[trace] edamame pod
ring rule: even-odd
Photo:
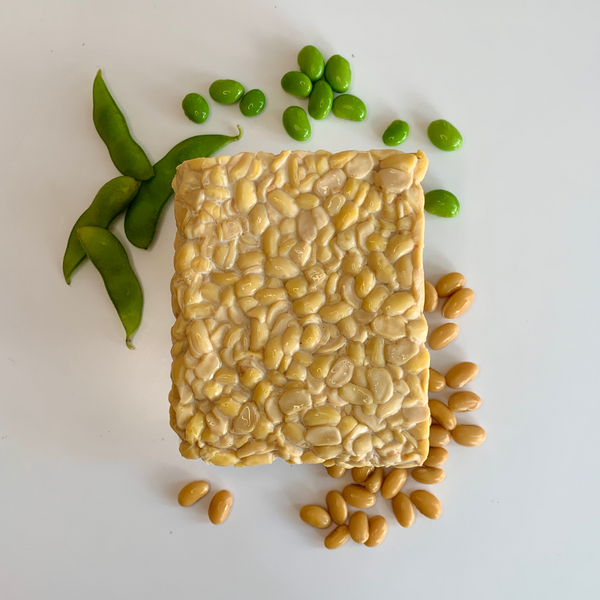
[[[81,245],[77,236],[77,230],[87,226],[95,226],[107,229],[114,219],[125,210],[134,198],[141,183],[128,176],[119,176],[109,181],[101,187],[88,209],[79,217],[70,233],[63,261],[63,272],[66,282],[70,284],[71,275],[86,256],[85,251]]]
[[[330,85],[325,80],[320,80],[315,83],[309,99],[308,110],[309,114],[313,119],[320,120],[326,117],[331,110],[333,103],[333,92]]]
[[[198,124],[204,123],[207,119],[209,115],[209,106],[204,97],[196,93],[189,93],[184,98],[182,102],[182,107],[185,114],[190,120]]]
[[[448,191],[440,189],[436,190],[433,190],[425,194],[425,200],[424,207],[427,212],[434,215],[446,218],[456,217],[460,211],[460,204],[455,195]]]
[[[458,130],[448,121],[441,119],[432,122],[429,126],[427,131],[430,141],[438,148],[445,151],[453,151],[457,150],[462,146],[463,140],[462,136]]]
[[[144,151],[132,137],[125,118],[109,91],[103,79],[101,70],[99,70],[94,80],[93,87],[93,119],[97,132],[106,145],[115,167],[124,175],[132,177],[137,180],[142,181],[150,179],[154,174],[151,163]]]
[[[312,90],[312,83],[309,77],[303,73],[296,71],[290,71],[283,76],[281,80],[281,86],[286,92],[299,98],[305,98],[309,96]]]
[[[301,49],[298,55],[298,64],[302,73],[308,76],[313,83],[320,79],[323,75],[325,67],[325,62],[322,54],[315,46],[307,45]]]
[[[264,93],[259,89],[254,89],[247,92],[242,98],[239,105],[240,110],[243,115],[247,117],[257,116],[259,114],[264,110],[266,103],[266,98]]]
[[[139,248],[147,249],[153,240],[161,213],[166,203],[173,193],[171,185],[178,165],[187,160],[203,157],[208,157],[226,145],[241,138],[243,130],[238,125],[239,135],[234,137],[222,135],[202,135],[189,138],[179,143],[154,165],[156,176],[149,181],[143,182],[136,197],[127,210],[125,221],[125,232],[128,239],[133,245]]]
[[[127,254],[123,246],[113,234],[104,228],[88,226],[77,230],[77,234],[83,248],[90,259],[101,275],[110,298],[125,329],[127,346],[133,350],[131,339],[140,325],[143,306],[143,295],[140,283],[131,265]]]
[[[382,137],[383,143],[388,146],[395,146],[399,145],[405,141],[409,134],[409,126],[405,121],[399,120],[394,120],[386,129]]]
[[[242,98],[244,94],[244,86],[235,80],[225,79],[214,81],[209,88],[209,93],[211,97],[215,102],[226,105],[233,104]]]
[[[333,55],[328,60],[326,64],[324,73],[325,79],[329,84],[334,92],[341,93],[347,92],[351,83],[351,68],[349,63],[346,59],[339,55]]]
[[[332,110],[334,115],[339,118],[354,121],[362,121],[366,118],[367,110],[363,101],[359,98],[350,94],[343,94],[334,98]]]
[[[300,107],[294,106],[290,106],[283,112],[282,120],[284,127],[289,136],[293,139],[300,142],[307,141],[311,135],[311,128],[305,111]]]

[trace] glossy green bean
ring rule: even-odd
[[[63,272],[66,282],[70,284],[71,277],[76,268],[85,259],[86,254],[77,237],[77,230],[86,226],[92,226],[107,228],[118,215],[122,213],[133,200],[140,186],[140,182],[128,176],[119,176],[109,181],[101,187],[91,204],[78,219],[70,233],[63,261]]]
[[[439,190],[433,190],[425,194],[425,202],[424,207],[426,212],[438,216],[446,218],[452,218],[457,216],[460,211],[460,204],[456,196],[447,190],[437,189]]]
[[[312,90],[312,82],[308,76],[298,71],[291,71],[283,75],[281,82],[281,86],[286,92],[299,98],[305,98],[309,96]]]
[[[114,306],[126,332],[126,344],[130,349],[134,349],[131,339],[139,327],[141,321],[143,305],[143,293],[138,279],[131,265],[127,254],[123,246],[113,234],[104,228],[88,226],[77,230],[77,234],[83,248],[103,279],[107,292]]]
[[[308,108],[309,115],[316,120],[324,119],[330,112],[333,104],[333,92],[330,85],[325,80],[320,80],[315,83],[309,99]]]
[[[199,94],[195,93],[189,93],[184,98],[182,102],[182,108],[186,116],[192,121],[198,124],[204,123],[207,119],[209,115],[209,106],[205,98]]]
[[[282,116],[282,121],[285,129],[289,136],[293,139],[300,142],[307,141],[311,135],[311,129],[309,121],[305,111],[301,107],[291,106],[286,108]]]
[[[259,89],[254,89],[247,92],[240,101],[239,107],[242,114],[247,117],[257,116],[259,114],[264,110],[266,103],[266,98],[264,92]]]
[[[462,146],[463,140],[462,136],[458,130],[448,121],[442,119],[431,122],[427,131],[430,141],[438,148],[445,151],[453,151],[457,150]]]
[[[101,70],[99,70],[94,80],[93,87],[93,119],[97,132],[106,145],[112,160],[117,169],[124,175],[132,177],[137,180],[142,181],[150,179],[154,174],[151,163],[144,151],[133,138],[130,132],[125,118],[109,91],[103,79]]]
[[[332,111],[334,115],[338,118],[354,121],[362,121],[366,118],[367,110],[363,101],[359,98],[350,94],[343,94],[336,97],[333,102]]]
[[[226,105],[233,104],[242,98],[245,91],[244,86],[235,80],[223,79],[214,81],[209,88],[209,94],[214,101]]]
[[[334,92],[341,93],[347,92],[351,83],[351,68],[349,63],[346,59],[339,55],[333,55],[328,60],[325,66],[325,70],[324,75],[325,79],[329,84]]]
[[[383,143],[388,146],[395,146],[399,145],[405,141],[409,134],[409,126],[405,121],[399,120],[394,120],[386,129],[382,137]]]
[[[156,176],[149,181],[143,182],[136,197],[127,210],[125,221],[125,232],[128,239],[133,245],[139,248],[147,249],[153,240],[162,211],[172,194],[172,181],[176,173],[177,166],[187,160],[203,157],[208,157],[226,145],[241,138],[243,130],[238,125],[239,135],[234,137],[222,135],[202,135],[189,138],[179,143],[154,165]]]
[[[322,54],[315,46],[307,45],[301,49],[298,55],[298,64],[301,71],[310,78],[313,83],[320,79],[323,75],[325,67],[325,62]]]

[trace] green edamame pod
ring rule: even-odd
[[[448,121],[441,119],[432,122],[429,126],[427,131],[430,141],[438,148],[445,151],[453,151],[457,150],[462,146],[463,140],[462,136],[458,130]]]
[[[112,160],[117,169],[124,175],[132,177],[139,181],[149,180],[154,174],[151,163],[144,151],[132,137],[125,118],[109,91],[103,79],[101,70],[99,70],[94,80],[93,87],[93,119],[97,132],[106,145]]]
[[[181,142],[174,147],[160,160],[154,166],[156,176],[149,181],[143,182],[136,197],[127,210],[125,221],[125,232],[128,239],[133,245],[139,248],[147,249],[153,240],[161,213],[166,203],[173,193],[171,185],[178,165],[187,160],[203,157],[208,157],[226,145],[241,138],[242,130],[238,124],[239,134],[234,137],[222,135],[202,135],[189,138]]]
[[[446,218],[452,218],[457,216],[460,211],[460,204],[456,196],[448,191],[440,189],[437,190],[433,190],[425,194],[425,202],[424,207],[426,212],[438,216]]]
[[[312,90],[312,83],[309,77],[303,73],[296,71],[290,71],[283,76],[281,80],[281,86],[286,92],[300,98],[305,98],[309,96]]]
[[[233,104],[242,98],[244,94],[244,86],[235,80],[223,79],[214,81],[209,88],[209,93],[211,97],[215,102],[226,105]]]
[[[332,110],[334,115],[339,118],[354,121],[362,121],[366,118],[367,112],[366,106],[360,98],[350,94],[342,94],[344,95],[337,96],[333,102]]]
[[[293,139],[300,142],[307,141],[311,135],[311,129],[309,121],[305,111],[301,107],[291,106],[284,110],[282,117],[282,121],[285,129],[289,136]]]
[[[341,93],[347,92],[351,83],[351,68],[349,63],[346,59],[339,55],[333,55],[328,60],[325,66],[325,71],[324,73],[325,79],[329,84],[334,92]]]
[[[184,98],[182,102],[182,107],[185,114],[190,120],[198,124],[204,123],[207,119],[209,115],[209,106],[204,97],[196,93],[189,93]]]
[[[83,248],[90,259],[101,275],[110,298],[125,329],[127,346],[133,350],[131,339],[139,327],[141,321],[143,305],[143,295],[140,283],[131,265],[127,254],[123,246],[113,234],[104,228],[88,226],[77,230],[77,234]]]
[[[313,85],[313,89],[309,99],[308,110],[309,114],[313,119],[320,120],[326,117],[331,110],[333,103],[333,92],[330,85],[325,80],[320,80]]]
[[[388,146],[395,146],[399,145],[405,141],[409,134],[409,126],[405,121],[399,120],[394,120],[387,128],[383,134],[382,139],[384,144]]]
[[[259,89],[254,89],[247,92],[242,98],[239,105],[240,110],[243,115],[247,117],[257,116],[259,114],[264,110],[266,103],[266,98],[264,93]]]
[[[79,217],[70,233],[63,261],[63,272],[66,282],[70,284],[71,275],[86,256],[85,251],[81,245],[77,236],[77,230],[87,226],[95,226],[107,229],[114,219],[125,210],[134,198],[141,183],[128,176],[119,176],[109,181],[101,187],[88,209]]]
[[[298,64],[302,73],[308,76],[313,83],[320,79],[323,75],[325,67],[325,62],[322,54],[315,46],[307,45],[301,49],[298,55]]]

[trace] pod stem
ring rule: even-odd
[[[127,337],[126,339],[126,343],[127,347],[131,350],[135,350],[135,347],[132,342],[131,338]]]
[[[237,127],[239,131],[239,134],[233,138],[234,140],[235,141],[236,141],[242,138],[243,134],[243,130],[241,126],[238,124],[237,123]]]

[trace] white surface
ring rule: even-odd
[[[599,37],[600,4],[595,1],[506,1],[366,2],[271,2],[4,0],[0,5],[0,165],[0,282],[0,595],[1,599],[242,598],[326,599],[379,597],[512,598],[597,598],[600,526],[597,514],[600,486],[596,471],[600,406],[597,398],[599,265]],[[433,364],[443,370],[460,357],[478,362],[482,373],[471,387],[483,397],[483,408],[463,421],[480,423],[488,430],[488,441],[477,450],[451,446],[446,480],[434,490],[444,503],[444,516],[435,523],[420,517],[410,531],[391,523],[386,544],[375,550],[350,544],[334,554],[322,548],[322,534],[300,524],[296,511],[304,502],[322,502],[326,490],[340,486],[319,467],[291,467],[283,463],[252,469],[221,469],[181,459],[168,420],[170,298],[174,225],[170,204],[157,242],[149,253],[128,247],[146,292],[145,314],[133,353],[124,346],[123,332],[95,270],[85,264],[68,288],[61,276],[61,261],[69,228],[103,183],[117,174],[91,121],[91,82],[99,66],[128,117],[135,136],[155,161],[182,138],[204,132],[230,133],[242,122],[246,135],[228,151],[280,150],[294,145],[279,125],[282,109],[295,101],[279,88],[280,75],[294,68],[297,51],[307,43],[350,58],[354,75],[352,90],[367,102],[370,118],[360,125],[333,119],[315,124],[308,149],[378,148],[383,129],[395,117],[409,121],[412,133],[403,150],[425,149],[432,161],[425,188],[446,187],[462,199],[463,213],[453,222],[428,217],[426,267],[432,281],[451,268],[463,271],[478,300],[460,323],[461,335],[451,348],[433,355]],[[268,110],[256,120],[243,119],[236,107],[214,106],[209,121],[200,128],[184,119],[179,102],[190,90],[204,93],[216,77],[231,77],[267,92]],[[174,502],[179,486],[197,476],[233,491],[235,503],[228,523],[217,529],[206,520],[207,501],[185,511]],[[465,147],[452,155],[438,151],[426,140],[426,124],[436,118],[448,118],[464,133]],[[392,519],[389,505],[380,500],[376,508]]]

